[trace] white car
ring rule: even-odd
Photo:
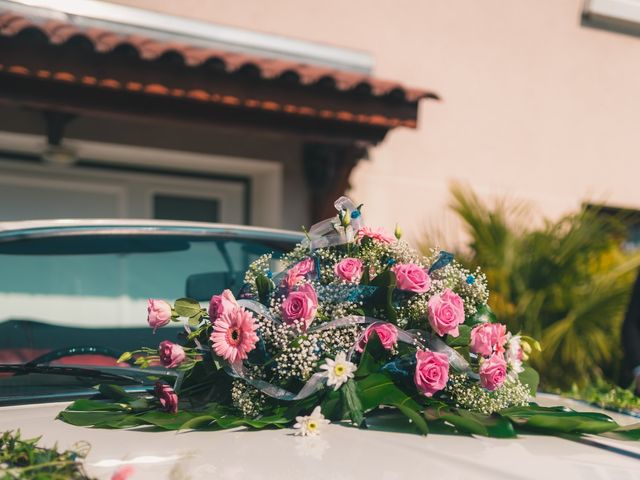
[[[174,339],[180,328],[163,328],[154,337],[145,322],[147,297],[172,299],[187,296],[206,302],[213,291],[241,287],[243,270],[257,257],[274,249],[276,258],[300,240],[301,234],[274,230],[181,222],[117,220],[109,221],[71,221],[0,223],[0,431],[21,429],[24,438],[43,435],[42,444],[68,448],[83,440],[92,446],[84,466],[90,475],[107,479],[120,467],[133,466],[132,479],[275,479],[279,478],[330,479],[372,478],[379,479],[434,478],[488,479],[547,478],[640,479],[640,442],[625,442],[596,437],[566,439],[532,434],[513,439],[436,435],[422,436],[385,431],[383,416],[366,431],[343,425],[326,425],[318,437],[296,437],[290,429],[248,432],[242,429],[223,431],[151,432],[144,428],[127,431],[75,427],[54,418],[71,400],[96,394],[92,386],[98,383],[118,383],[131,392],[148,388],[147,371],[115,365],[120,352],[144,345],[154,347],[163,339]],[[565,405],[578,410],[600,410],[552,395],[539,395],[537,400],[544,405]],[[620,414],[611,414],[620,424],[632,424],[638,419]],[[156,374],[170,377],[171,371],[156,370]]]

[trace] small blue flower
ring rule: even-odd
[[[352,219],[356,219],[360,217],[361,216],[361,212],[359,210],[355,210],[351,212],[351,217]]]
[[[268,278],[272,278],[273,274],[274,273],[270,270],[267,271],[267,276]]]
[[[468,275],[466,279],[466,283],[470,285],[473,285],[475,282],[475,277],[472,275]]]
[[[396,260],[392,258],[390,258],[387,260],[387,264],[390,265],[394,265],[396,262]]]

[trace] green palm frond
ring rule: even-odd
[[[469,253],[464,260],[469,264],[480,265],[486,273],[492,293],[489,302],[499,318],[513,331],[521,331],[542,339],[544,351],[532,359],[542,373],[544,382],[549,386],[567,386],[573,383],[579,384],[604,372],[615,371],[620,358],[619,333],[634,277],[640,265],[640,254],[626,254],[620,249],[621,219],[607,218],[592,210],[584,210],[553,221],[533,222],[529,206],[523,202],[498,201],[491,205],[484,203],[477,194],[461,184],[454,184],[451,189],[453,211],[460,217],[469,236]]]

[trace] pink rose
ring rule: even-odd
[[[233,293],[229,289],[225,289],[220,295],[215,295],[211,298],[208,311],[210,319],[213,321],[217,319],[224,314],[234,310],[239,307]]]
[[[459,332],[458,325],[463,323],[465,319],[464,308],[462,299],[447,287],[441,294],[435,295],[428,300],[428,313],[429,323],[437,334],[441,336],[448,334],[454,337],[459,336]]]
[[[396,326],[390,323],[382,322],[377,322],[371,325],[366,329],[362,338],[355,347],[357,352],[362,352],[369,339],[371,332],[375,331],[377,334],[383,346],[386,350],[390,350],[395,345],[397,341],[398,334]]]
[[[471,352],[485,356],[490,356],[493,352],[504,353],[504,345],[506,341],[506,326],[498,323],[485,323],[474,327],[471,331],[470,338],[471,338],[470,347]]]
[[[424,268],[412,263],[406,264],[397,264],[392,267],[392,270],[396,276],[397,286],[398,289],[418,293],[425,293],[431,288],[431,280]]]
[[[309,257],[297,263],[293,268],[297,269],[298,273],[301,275],[306,275],[315,272],[315,263],[313,258]]]
[[[181,346],[166,340],[161,342],[159,346],[159,351],[160,361],[162,365],[168,368],[174,368],[180,365],[184,360],[186,356],[184,349]]]
[[[312,321],[316,313],[318,305],[318,301],[316,293],[312,285],[305,284],[299,287],[297,291],[290,292],[282,305],[282,316],[285,322],[289,324],[296,322],[304,322],[304,329],[308,328]]]
[[[285,275],[283,282],[284,286],[290,289],[305,279],[307,275],[315,271],[315,263],[313,259],[309,257],[299,262],[290,268]]]
[[[386,244],[391,244],[396,242],[396,238],[392,235],[387,232],[383,227],[379,227],[373,230],[371,227],[364,226],[356,232],[355,238],[357,242],[361,242],[364,237],[368,237],[375,241]]]
[[[168,384],[164,384],[160,382],[156,382],[154,392],[163,410],[170,413],[177,413],[178,409],[178,396]]]
[[[503,355],[501,354],[495,354],[487,359],[485,359],[481,362],[479,371],[480,379],[480,384],[489,391],[493,391],[500,387],[504,382],[506,378],[506,373],[507,365]]]
[[[158,328],[165,326],[171,321],[171,307],[166,301],[155,299],[148,299],[148,304],[147,308],[148,312],[148,316],[147,320],[154,333],[155,333]]]
[[[360,259],[352,258],[346,258],[338,262],[334,267],[334,272],[337,277],[348,282],[358,282],[362,276],[363,272],[363,263]]]
[[[425,350],[427,351],[416,351],[416,357],[417,363],[414,377],[414,381],[419,391],[428,397],[430,397],[435,393],[444,389],[448,381],[449,365],[447,354]]]

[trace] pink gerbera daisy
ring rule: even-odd
[[[368,237],[375,241],[385,244],[391,244],[396,242],[396,238],[392,235],[388,233],[384,227],[372,228],[365,225],[356,232],[355,238],[358,243],[361,242],[364,237]]]
[[[213,323],[214,330],[210,337],[213,343],[215,353],[231,363],[235,363],[246,359],[248,353],[254,349],[259,337],[255,332],[257,326],[251,313],[243,308],[237,308],[233,310],[225,313]]]

